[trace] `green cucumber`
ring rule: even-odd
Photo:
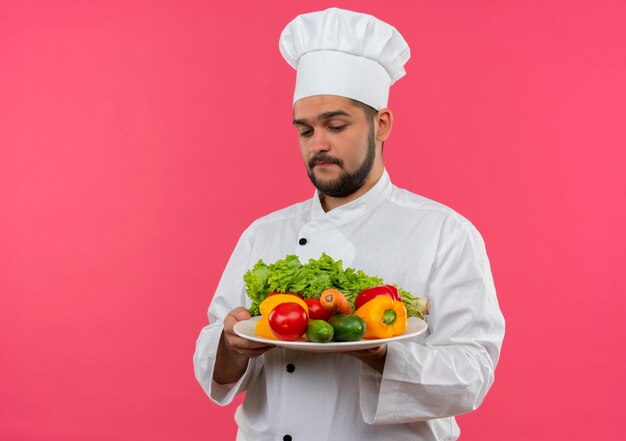
[[[358,341],[362,339],[366,330],[365,322],[361,317],[350,314],[337,314],[330,317],[328,321],[332,326],[334,330],[334,340],[339,342]]]
[[[327,322],[323,320],[310,320],[306,333],[307,337],[311,342],[320,343],[325,343],[329,342],[333,339],[334,331],[333,327]]]

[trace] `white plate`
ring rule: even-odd
[[[256,336],[255,329],[256,322],[262,317],[258,316],[247,320],[241,321],[235,324],[234,328],[234,332],[241,337],[256,342],[268,344],[291,349],[318,352],[336,352],[367,349],[375,347],[385,343],[399,341],[411,338],[423,333],[427,330],[428,326],[426,322],[416,317],[409,317],[407,329],[402,335],[390,338],[369,340],[363,340],[352,342],[340,342],[318,343],[311,342],[302,338],[295,341],[285,341],[268,339]]]

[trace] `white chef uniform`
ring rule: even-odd
[[[394,186],[385,171],[374,187],[362,197],[326,213],[322,208],[317,192],[312,199],[273,213],[254,222],[242,235],[231,257],[209,308],[209,325],[203,329],[198,339],[194,361],[196,377],[210,398],[221,406],[230,403],[236,394],[247,390],[245,401],[236,411],[239,440],[347,441],[376,440],[456,440],[460,432],[453,416],[473,410],[481,403],[492,383],[504,333],[504,319],[499,309],[489,264],[481,236],[468,220],[447,207]],[[251,304],[245,293],[243,274],[262,258],[267,264],[296,253],[302,262],[320,257],[322,252],[343,261],[344,267],[353,267],[397,285],[416,295],[430,299],[429,332],[411,340],[389,344],[383,374],[378,372],[355,358],[339,354],[301,352],[275,348],[250,361],[246,372],[236,384],[225,386],[212,382],[216,353],[225,315],[237,306]]]

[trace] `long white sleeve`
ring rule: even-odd
[[[370,424],[405,423],[458,415],[476,409],[481,403],[494,380],[494,372],[504,334],[504,320],[498,306],[492,277],[482,238],[471,224],[455,222],[442,236],[442,242],[426,295],[431,301],[431,314],[428,318],[430,335],[422,342],[394,343],[389,345],[383,375],[366,366],[362,367],[360,382],[361,388],[360,405],[365,421]]]
[[[245,286],[243,280],[243,275],[250,267],[250,230],[246,230],[240,239],[230,258],[222,276],[208,311],[209,325],[203,328],[197,340],[195,353],[193,358],[195,375],[197,380],[211,399],[219,405],[228,405],[238,393],[246,390],[249,381],[262,366],[262,357],[250,360],[246,372],[234,385],[221,385],[214,382],[213,377],[214,368],[218,346],[223,329],[223,319],[230,311],[239,306],[249,307],[250,302],[245,293]]]

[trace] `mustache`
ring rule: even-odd
[[[344,162],[337,158],[332,157],[325,154],[320,154],[315,156],[314,156],[309,160],[308,164],[309,168],[313,168],[316,164],[323,163],[330,163],[342,166]]]

